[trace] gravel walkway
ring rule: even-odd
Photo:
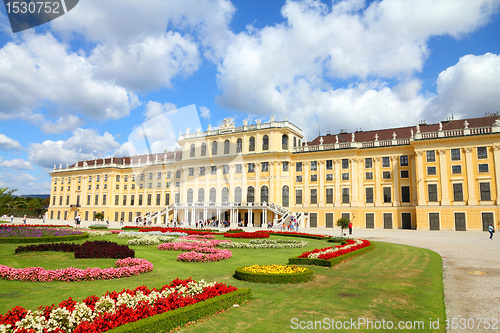
[[[500,332],[500,233],[495,234],[491,241],[488,232],[472,231],[463,232],[449,231],[390,230],[358,230],[354,229],[352,237],[395,243],[427,248],[439,253],[443,259],[443,269],[446,312],[448,320],[464,318],[468,321],[469,328],[474,325],[474,329],[451,329],[447,332]],[[322,229],[308,230],[312,233],[340,235],[340,229]],[[480,323],[478,318],[489,319],[490,323],[497,323],[496,329],[486,329],[484,322]],[[64,224],[64,221],[47,220],[45,224]],[[28,224],[41,224],[41,220],[29,219]],[[119,223],[111,223],[111,227],[119,228]],[[92,223],[82,221],[82,226],[84,227]],[[22,223],[21,219],[16,218],[13,223]],[[71,226],[73,221],[69,221]],[[257,228],[248,228],[252,230]]]

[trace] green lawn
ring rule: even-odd
[[[241,306],[194,323],[181,330],[187,332],[232,332],[236,331],[269,332],[280,332],[291,331],[292,325],[307,325],[307,321],[342,320],[365,318],[374,321],[391,321],[396,324],[400,321],[422,321],[426,324],[424,331],[444,332],[444,326],[436,330],[429,330],[429,319],[445,321],[441,259],[437,253],[425,249],[387,243],[377,242],[374,250],[332,268],[310,266],[315,272],[315,279],[311,282],[294,285],[271,285],[251,283],[237,280],[232,277],[235,267],[256,264],[286,264],[289,257],[296,256],[305,251],[333,245],[321,240],[306,240],[310,242],[310,248],[292,249],[231,249],[233,257],[225,261],[210,263],[191,263],[177,262],[176,257],[180,252],[156,250],[156,246],[134,246],[137,258],[144,258],[154,263],[154,271],[140,276],[115,280],[80,282],[24,282],[0,280],[0,313],[4,313],[17,305],[30,309],[59,302],[70,297],[79,301],[92,294],[100,296],[106,292],[145,285],[149,287],[160,287],[178,277],[224,282],[235,286],[252,289],[253,300]],[[42,266],[47,269],[56,269],[72,266],[81,268],[114,266],[114,259],[75,259],[69,253],[27,253],[14,255],[15,244],[0,244],[0,264],[16,267]],[[93,238],[127,243],[113,235]],[[371,330],[359,329],[350,331],[367,332]],[[286,237],[271,236],[277,239]]]

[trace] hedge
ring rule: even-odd
[[[0,243],[41,243],[50,242],[71,241],[89,238],[89,233],[84,233],[81,235],[76,235],[58,236],[36,237],[18,237],[4,238],[0,238]]]
[[[374,245],[372,243],[371,245],[343,255],[327,260],[323,259],[301,258],[295,257],[289,258],[288,263],[298,265],[315,265],[319,266],[332,267],[352,258],[374,249]]]
[[[306,271],[298,273],[290,274],[275,274],[255,273],[242,270],[245,267],[238,267],[235,271],[234,277],[239,280],[257,283],[267,283],[271,284],[286,283],[298,283],[307,282],[312,280],[314,271],[312,269],[306,268]]]
[[[180,327],[186,324],[231,308],[235,304],[240,304],[245,301],[251,299],[251,289],[239,289],[235,291],[227,294],[217,296],[201,302],[172,310],[134,322],[123,325],[108,331],[112,333],[160,332],[167,332]]]
[[[88,226],[89,229],[108,229],[108,226],[105,224],[93,224]]]

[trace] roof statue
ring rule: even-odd
[[[320,145],[323,145],[324,140],[323,137],[320,137],[320,141],[319,139]]]
[[[207,130],[207,131],[211,131],[212,130],[212,126],[213,125],[209,124]]]
[[[443,130],[443,126],[441,122],[439,122],[439,131],[442,131]]]
[[[397,135],[394,131],[392,135],[393,140],[396,140],[397,136]]]
[[[351,133],[351,141],[354,142],[355,142],[355,134],[353,133]]]
[[[190,134],[190,127],[187,127],[186,130],[186,134],[185,132],[186,135]]]
[[[243,125],[246,126],[248,125],[248,119],[245,118],[243,121]]]
[[[234,128],[235,126],[233,120],[230,118],[224,118],[222,123],[219,128],[221,129]]]
[[[274,122],[275,121],[275,117],[276,116],[272,115],[271,114],[269,122]]]
[[[338,135],[334,136],[336,137],[336,142],[334,142],[338,144],[339,142]]]
[[[464,121],[464,129],[468,129],[469,123],[466,121]],[[500,119],[496,119],[495,121],[495,125],[500,125]]]
[[[420,126],[418,124],[416,125],[417,133],[420,133]]]
[[[414,133],[413,129],[410,129],[411,137],[412,139],[414,137]]]
[[[377,140],[378,142],[378,137],[379,137],[377,133],[375,133],[374,137],[376,142]]]
[[[259,118],[257,119],[256,120],[256,124],[261,124],[261,119]]]

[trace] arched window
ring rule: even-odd
[[[293,140],[293,147],[296,147],[297,145],[297,139],[294,135]]]
[[[234,202],[239,203],[243,202],[242,201],[242,191],[241,187],[237,186],[234,191]]]
[[[195,155],[195,145],[193,144],[191,144],[190,149],[190,157],[194,157]]]
[[[206,152],[207,148],[206,149],[206,144],[204,141],[201,146],[201,156],[206,156]]]
[[[282,134],[282,149],[284,150],[288,150],[288,136],[284,134],[283,136]]]
[[[212,156],[217,155],[217,141],[213,141],[212,144]]]
[[[209,195],[209,199],[211,203],[215,203],[216,201],[216,190],[213,186],[210,190]]]
[[[222,188],[222,203],[225,204],[229,203],[229,191],[227,187],[223,187],[225,188]]]
[[[230,142],[229,140],[225,140],[224,143],[224,154],[229,154],[230,150]]]
[[[269,148],[269,137],[268,135],[264,135],[262,143],[262,150],[268,150]]]
[[[255,151],[255,137],[250,137],[249,142],[249,151]]]
[[[261,187],[260,200],[262,202],[267,202],[269,201],[268,194],[268,187],[265,185]]]
[[[301,141],[301,139],[298,139],[298,146],[301,147],[302,146]]]
[[[236,153],[241,153],[242,151],[242,140],[240,137],[238,140],[237,138]]]
[[[204,201],[204,188],[199,188],[198,193],[198,202],[203,203]]]
[[[254,188],[253,186],[249,186],[247,189],[247,202],[252,202],[253,204],[254,200]]]
[[[286,184],[282,189],[282,206],[285,207],[289,207],[289,188]]]
[[[189,188],[187,192],[187,203],[193,203],[193,189]]]

